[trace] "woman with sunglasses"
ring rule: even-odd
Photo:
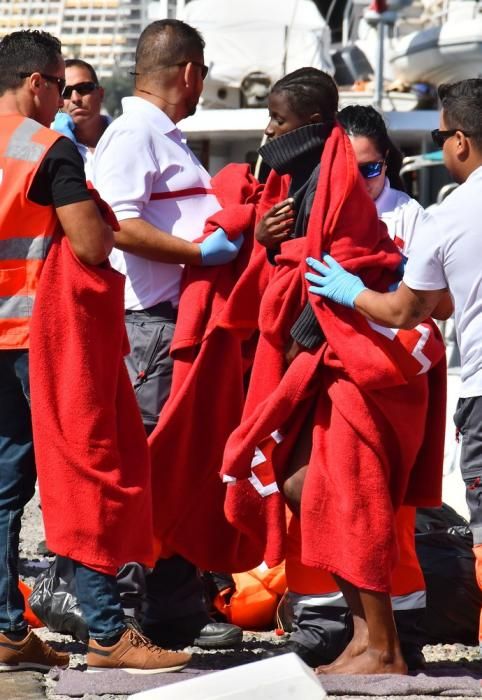
[[[371,106],[351,105],[338,112],[337,119],[348,133],[368,194],[374,202],[379,218],[386,224],[389,235],[407,259],[414,232],[424,215],[424,210],[418,202],[405,193],[400,174],[402,155],[390,139],[383,117]],[[287,359],[289,363],[299,351],[301,346],[311,348],[316,346],[322,340],[321,331],[309,305],[292,330],[294,341],[287,354]],[[283,212],[288,216],[285,204]],[[284,236],[292,235],[289,230]],[[276,234],[281,241],[281,236]]]
[[[379,216],[387,227],[389,234],[404,255],[408,257],[410,245],[414,231],[424,214],[424,210],[419,203],[404,192],[404,187],[399,173],[402,163],[402,155],[390,139],[383,117],[372,106],[351,105],[340,111],[337,118],[348,134],[368,192],[375,204]]]

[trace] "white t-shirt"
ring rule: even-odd
[[[423,207],[415,200],[405,193],[391,187],[388,178],[386,178],[383,190],[374,202],[376,207],[379,218],[386,224],[389,234],[405,256],[409,257],[413,236],[415,231],[420,225],[425,213]]]
[[[141,218],[163,231],[192,242],[201,235],[206,218],[221,208],[211,189],[210,176],[186,144],[181,132],[164,112],[146,100],[138,97],[129,97],[122,100],[123,112],[105,131],[95,150],[94,163],[94,183],[101,196],[111,205],[119,220]],[[126,309],[137,310],[151,307],[162,301],[170,301],[177,307],[182,269],[182,265],[161,263],[115,249],[110,256],[111,264],[126,276],[125,303]]]
[[[454,299],[456,329],[461,358],[462,397],[482,396],[482,165],[470,175],[466,182],[456,189],[435,209],[426,215],[412,243],[409,260],[406,266],[403,282],[412,289],[423,291],[440,290],[448,287]]]
[[[93,184],[94,178],[93,166],[94,158],[94,151],[85,145],[77,141],[76,144],[78,150],[83,160],[86,179],[87,181],[91,181]],[[108,125],[112,122],[112,118],[107,115],[101,115],[104,122]]]
[[[84,164],[84,168],[86,180],[93,182],[93,166],[94,154],[88,147],[78,142],[76,144],[78,152],[79,152],[83,160]]]

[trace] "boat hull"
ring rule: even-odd
[[[398,40],[393,40],[389,56],[389,62],[395,78],[409,83],[426,82],[437,85],[443,82],[455,82],[470,78],[476,78],[482,76],[482,17],[477,17],[469,21],[446,23],[440,27],[432,27],[406,36]]]

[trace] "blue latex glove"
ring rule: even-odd
[[[210,266],[224,264],[230,262],[235,259],[244,241],[243,233],[233,241],[229,240],[223,228],[219,228],[203,240],[199,245],[201,252],[201,266]]]
[[[75,131],[75,125],[73,121],[71,116],[63,112],[57,112],[54,120],[51,125],[52,129],[62,134],[68,138],[76,144],[77,142],[74,131]]]
[[[331,300],[348,307],[354,308],[355,299],[366,288],[360,278],[348,272],[329,255],[325,253],[322,257],[322,262],[312,258],[307,258],[306,263],[319,274],[316,275],[310,272],[305,273],[305,278],[312,284],[308,289],[311,293],[326,297]]]

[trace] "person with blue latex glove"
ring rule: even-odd
[[[482,283],[480,223],[482,218],[482,136],[480,130],[482,119],[482,78],[472,78],[455,83],[439,85],[438,92],[441,108],[438,128],[432,131],[433,142],[442,150],[445,167],[459,187],[438,205],[432,208],[416,228],[402,280],[396,291],[383,294],[368,290],[356,298],[357,311],[374,322],[394,328],[412,328],[430,316],[443,320],[449,317],[453,307],[460,351],[460,396],[453,420],[462,439],[460,467],[466,490],[466,498],[470,513],[470,527],[472,531],[478,584],[482,591],[482,469],[476,455],[481,455],[482,448]],[[479,643],[482,649],[482,614],[479,629]]]
[[[57,112],[54,120],[52,123],[51,128],[59,133],[63,134],[77,145],[77,142],[74,131],[75,131],[75,125],[71,116],[63,112]]]
[[[162,409],[171,393],[173,361],[170,351],[177,320],[184,266],[218,265],[228,263],[236,257],[244,237],[229,241],[224,231],[219,229],[199,243],[207,219],[221,209],[209,174],[187,145],[178,123],[195,112],[207,71],[204,61],[204,40],[196,29],[179,20],[155,21],[146,27],[139,38],[136,51],[134,95],[122,99],[122,114],[107,127],[97,143],[85,140],[88,146],[95,146],[92,168],[94,185],[118,216],[120,231],[115,233],[115,247],[110,259],[112,266],[126,276],[125,295],[125,318],[130,351],[125,360],[147,434],[155,429]],[[209,616],[200,577],[194,564],[177,555],[159,560],[142,585],[129,586],[129,582],[142,581],[145,573],[133,561],[123,571],[125,584],[121,596],[138,610],[143,609],[143,630],[150,638],[167,646],[193,643],[210,648],[232,646],[241,640],[242,630],[237,626],[212,620]],[[69,76],[70,100],[65,107],[73,115],[79,137],[93,112],[101,97],[99,88],[91,90],[95,77],[77,73]],[[200,298],[192,313],[205,315],[204,300]],[[166,462],[166,471],[175,470],[177,465]],[[141,599],[148,587],[147,606]]]
[[[219,228],[208,236],[199,246],[201,254],[201,266],[210,266],[228,263],[235,259],[244,241],[243,233],[234,240],[230,240],[222,228]]]
[[[310,272],[305,273],[305,277],[311,284],[307,291],[325,297],[331,300],[351,308],[355,308],[355,300],[361,292],[367,289],[360,278],[348,272],[328,254],[324,253],[321,262],[313,258],[307,258],[306,263],[319,274],[314,274]]]

